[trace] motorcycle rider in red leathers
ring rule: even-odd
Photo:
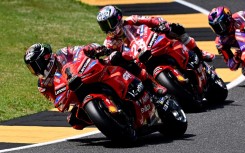
[[[123,46],[129,46],[129,40],[124,32],[126,28],[133,32],[131,33],[136,33],[134,26],[145,25],[153,29],[157,32],[164,32],[169,38],[173,39],[177,39],[181,41],[187,48],[195,52],[201,60],[209,62],[213,60],[215,56],[212,54],[205,51],[200,50],[197,46],[194,39],[187,34],[183,26],[179,24],[173,23],[169,23],[161,17],[153,17],[134,15],[130,16],[124,20],[122,19],[123,17],[122,13],[120,9],[114,6],[106,6],[99,10],[97,17],[97,21],[102,31],[106,33],[107,36],[104,42],[105,46],[112,49],[112,50],[121,52],[123,53],[116,53],[121,55],[125,59],[127,58],[122,51],[123,51]],[[118,59],[116,57],[114,64],[116,64]],[[112,61],[114,59],[111,57]]]
[[[60,75],[62,68],[66,63],[71,62],[79,55],[82,54],[91,58],[96,58],[96,54],[101,54],[99,53],[108,54],[112,53],[106,47],[95,43],[83,46],[65,47],[57,51],[56,54],[52,52],[51,46],[48,44],[42,44],[38,43],[34,44],[28,48],[24,56],[25,63],[33,75],[37,76],[39,77],[38,82],[38,88],[39,92],[45,96],[49,100],[54,103],[55,107],[61,112],[65,111],[59,108],[61,104],[56,104],[55,100],[56,98],[55,89],[56,91],[54,76],[56,75]],[[86,113],[82,109],[78,107],[77,99],[73,92],[68,92],[65,98],[64,102],[69,98],[71,104],[75,104],[67,118],[68,122],[74,129],[81,130],[85,127],[92,124],[89,119]],[[120,61],[122,62],[126,62],[128,68],[135,71],[143,73],[145,76],[146,71],[138,67],[134,68],[136,66],[131,66],[132,64],[127,61]],[[111,65],[110,60],[106,59],[105,58],[104,63],[105,64]],[[166,88],[163,87],[163,93],[154,93],[162,95],[166,93]],[[154,91],[153,86],[149,89]],[[68,108],[64,109],[68,111]]]
[[[54,76],[58,74],[55,72],[61,72],[62,66],[69,62],[73,61],[75,55],[83,52],[89,57],[94,57],[96,50],[101,50],[101,46],[97,44],[93,43],[88,45],[83,46],[65,47],[58,50],[56,54],[52,52],[51,46],[48,44],[42,44],[38,43],[34,44],[28,48],[24,56],[25,63],[33,75],[38,76],[38,88],[39,92],[45,96],[49,101],[53,102],[55,106],[60,110],[58,104],[55,103],[56,96],[55,91],[54,80]],[[77,100],[75,95],[70,91],[66,98],[66,100],[69,96],[71,100],[71,104],[75,104],[67,118],[69,124],[75,129],[81,130],[85,127],[91,124],[86,113],[80,108],[78,108],[76,104]]]
[[[212,9],[209,14],[208,17],[209,24],[211,27],[214,33],[217,34],[215,41],[218,52],[223,56],[224,60],[224,61],[230,69],[230,70],[234,71],[238,69],[241,63],[242,65],[242,74],[245,75],[245,67],[244,63],[245,59],[245,11],[240,11],[233,14],[231,12],[229,8],[225,6],[219,6],[217,7]],[[235,49],[235,50],[234,54],[231,49],[231,48]]]

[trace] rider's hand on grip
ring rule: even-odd
[[[181,25],[177,23],[172,23],[168,26],[170,26],[170,30],[171,32],[176,34],[176,35],[180,36],[185,33],[186,33],[185,28]]]
[[[112,50],[111,49],[104,46],[101,46],[101,48],[98,53],[100,56],[105,56],[106,55],[107,56],[111,54],[112,52]]]
[[[158,32],[164,33],[168,33],[170,29],[169,26],[169,24],[165,21],[160,23],[159,22],[159,26],[152,29],[153,31]]]
[[[84,46],[83,50],[86,55],[91,58],[96,58],[100,56],[103,56],[104,54],[104,52],[103,52],[106,47],[98,44],[97,43],[94,43]]]
[[[168,23],[165,21],[166,22],[161,22],[159,25],[158,30],[159,28],[159,31],[164,33],[169,32],[170,28]]]

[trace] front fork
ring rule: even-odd
[[[113,99],[106,95],[102,94],[88,94],[84,99],[83,103],[80,106],[84,108],[86,104],[92,101],[96,100],[100,100],[101,102],[102,108],[107,112],[116,120],[129,126],[133,126],[134,122],[134,118],[130,118],[129,116],[133,116],[134,115],[129,115],[130,111],[131,108],[127,108],[130,110],[126,112],[124,111],[125,107],[121,106],[120,106],[113,101]],[[124,108],[121,108],[122,107]]]

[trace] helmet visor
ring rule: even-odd
[[[42,77],[44,75],[44,71],[47,65],[44,63],[42,62],[45,61],[41,58],[38,59],[27,64],[26,64],[28,68],[31,72],[33,74],[39,77]]]
[[[108,18],[108,19],[103,21],[99,21],[99,24],[102,30],[103,31],[107,33],[109,32],[113,32],[116,28],[118,24],[119,26],[119,22],[118,19],[114,17],[115,18]]]
[[[213,24],[212,22],[211,24],[213,31],[217,34],[226,34],[229,30],[229,28],[230,22],[226,22],[220,21],[220,22]]]

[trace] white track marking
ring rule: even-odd
[[[36,147],[47,145],[50,145],[51,144],[63,142],[71,139],[76,139],[84,137],[91,135],[97,134],[101,132],[97,130],[96,131],[90,132],[83,134],[71,137],[65,138],[66,139],[61,139],[53,141],[46,142],[42,143],[40,143],[29,145],[24,146],[20,147],[13,148],[0,150],[0,153],[6,152],[19,150],[31,148]]]

